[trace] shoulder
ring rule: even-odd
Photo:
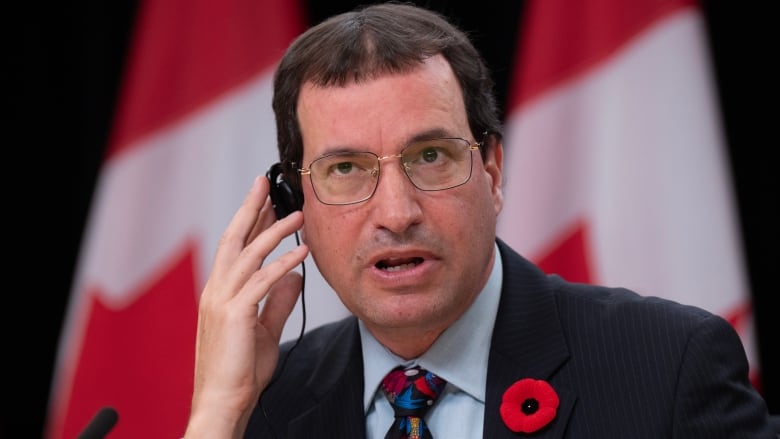
[[[555,275],[549,275],[549,283],[551,291],[561,309],[579,309],[583,312],[590,312],[604,319],[626,318],[628,316],[640,315],[644,316],[646,321],[656,321],[668,323],[677,322],[683,325],[693,325],[720,317],[707,310],[699,307],[652,295],[644,295],[627,288],[585,284],[569,282]]]
[[[273,421],[280,436],[284,437],[290,422],[307,412],[316,408],[327,394],[344,382],[347,371],[362,367],[357,319],[350,316],[310,330],[303,337],[285,342],[281,345],[277,369],[270,383],[261,396],[248,424],[246,437],[268,437],[277,435],[270,433],[269,419]],[[354,388],[362,392],[362,380],[349,383]]]
[[[652,295],[644,295],[630,289],[568,282],[551,274],[548,278],[551,293],[561,320],[562,327],[570,340],[577,340],[584,345],[583,339],[596,339],[608,344],[612,349],[650,352],[655,349],[680,359],[691,353],[690,349],[697,345],[709,351],[708,343],[719,343],[719,347],[726,348],[739,357],[744,357],[743,346],[736,330],[726,319],[703,308]]]
[[[287,341],[280,346],[280,367],[284,357],[289,355],[289,362],[293,365],[293,369],[303,369],[316,367],[319,362],[329,361],[335,357],[345,357],[355,352],[355,347],[359,348],[359,332],[356,318],[351,315],[340,320],[328,323],[312,329],[305,333],[303,337]]]
[[[649,294],[643,294],[633,290],[617,286],[609,286],[570,282],[555,274],[546,274],[535,265],[515,252],[512,248],[499,241],[504,268],[504,284],[505,294],[517,297],[528,295],[535,297],[517,300],[527,306],[543,302],[556,308],[562,320],[582,323],[640,325],[671,325],[677,331],[711,321],[716,324],[727,323],[724,319],[702,308]]]
[[[515,319],[521,318],[534,322],[534,327],[551,324],[549,320],[558,321],[558,329],[574,350],[579,346],[593,347],[593,343],[600,343],[603,347],[633,349],[671,349],[681,356],[691,340],[702,338],[721,337],[741,349],[736,331],[725,319],[705,309],[656,296],[642,294],[626,288],[570,282],[554,274],[547,274],[503,243],[499,242],[504,269],[504,280],[502,302],[504,312]],[[537,315],[547,316],[545,320],[539,319]]]

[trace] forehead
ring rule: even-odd
[[[298,102],[298,117],[304,144],[304,163],[322,154],[339,150],[364,150],[380,153],[392,153],[402,148],[413,139],[427,132],[439,132],[453,136],[470,138],[470,134],[461,90],[458,82],[447,61],[441,56],[435,56],[421,63],[419,67],[405,73],[385,75],[367,81],[339,86],[321,87],[307,82],[302,88]]]

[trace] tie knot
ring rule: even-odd
[[[419,366],[407,368],[398,367],[385,376],[381,387],[393,408],[397,417],[415,417],[422,418],[434,403],[445,386],[446,381],[430,372],[419,367]]]

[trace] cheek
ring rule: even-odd
[[[344,212],[335,212],[313,206],[304,210],[303,241],[307,244],[315,256],[319,253],[327,253],[329,258],[336,257],[356,241],[357,232],[349,220],[350,216]]]
[[[446,241],[450,241],[450,245],[461,247],[469,247],[474,239],[480,239],[490,227],[494,214],[492,202],[479,200],[473,193],[470,197],[453,197],[452,202],[445,205],[440,202],[432,204],[432,208],[426,211],[427,220],[429,227],[433,227]],[[462,252],[458,251],[450,257],[459,257]],[[468,237],[465,241],[462,237]]]
[[[484,238],[491,241],[494,236],[497,223],[498,211],[500,211],[500,202],[497,203],[496,195],[490,188],[489,184],[481,182],[468,197],[463,198],[458,213],[460,218],[460,222],[465,229],[462,233],[466,236],[474,237],[478,239]]]
[[[481,194],[477,194],[479,204],[482,208],[482,216],[492,216],[495,220],[502,209],[504,201],[502,189],[499,182],[494,181],[493,177],[489,173],[485,172],[479,175],[481,178],[478,186]]]

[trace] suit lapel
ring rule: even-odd
[[[546,275],[500,241],[498,242],[503,262],[503,277],[501,299],[493,333],[488,368],[484,437],[497,438],[518,438],[517,434],[508,429],[501,418],[499,409],[504,391],[515,382],[523,378],[531,378],[549,380],[570,355],[561,327],[560,319],[554,297],[550,290]],[[546,427],[535,434],[534,438],[561,438],[564,432],[566,424],[577,396],[567,389],[553,386],[560,400],[556,418]]]

